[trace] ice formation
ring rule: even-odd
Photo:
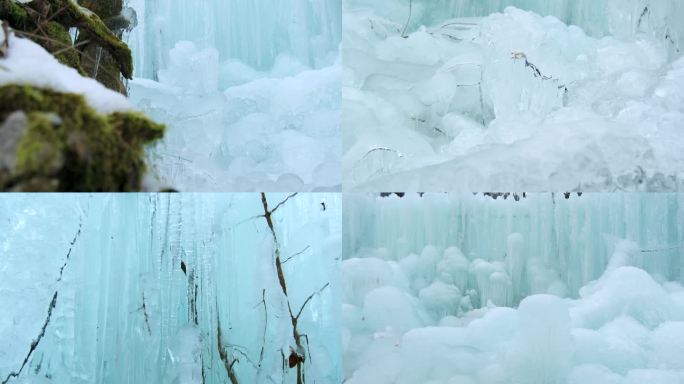
[[[341,35],[341,3],[337,0],[296,0],[257,2],[250,0],[214,0],[198,3],[179,0],[133,0],[131,4],[140,16],[138,26],[127,39],[134,53],[136,79],[130,83],[130,95],[135,104],[169,127],[165,141],[149,154],[157,169],[149,177],[150,188],[166,186],[181,190],[250,191],[339,190],[341,186],[341,162],[340,105],[341,63],[338,52]]]
[[[442,384],[636,383],[671,384],[684,382],[684,364],[680,362],[684,347],[684,299],[682,245],[684,222],[684,196],[671,194],[627,194],[541,195],[496,195],[497,199],[483,195],[407,194],[402,198],[365,195],[345,195],[342,279],[343,299],[343,351],[345,383]]]
[[[445,0],[437,1],[406,0],[384,1],[350,0],[344,3],[344,62],[343,93],[344,167],[345,190],[448,190],[605,191],[624,190],[673,191],[681,188],[683,163],[681,130],[684,126],[684,61],[682,51],[684,4],[676,0],[498,1]]]
[[[341,375],[338,276],[341,235],[341,210],[339,196],[329,194],[265,195],[275,236],[268,226],[260,194],[210,195],[131,194],[103,195],[16,195],[0,198],[0,304],[3,308],[0,325],[0,383],[296,383],[297,370],[286,365],[293,352],[306,360],[300,365],[307,382],[337,384]],[[283,295],[274,261],[274,235],[277,239],[288,296]],[[287,303],[298,316],[301,345],[295,342]],[[229,380],[228,370],[236,379]]]

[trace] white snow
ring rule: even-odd
[[[10,33],[8,55],[0,60],[0,85],[15,84],[22,84],[51,89],[60,92],[82,94],[89,105],[99,112],[107,114],[118,111],[131,111],[133,107],[125,96],[108,89],[95,80],[81,76],[76,70],[60,63],[42,47],[28,39],[20,38]]]

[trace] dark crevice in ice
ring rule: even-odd
[[[58,294],[58,290],[55,290],[49,305],[46,318],[37,337],[32,341],[27,354],[24,358],[19,370],[10,372],[6,378],[2,382],[2,384],[7,384],[10,379],[19,377],[21,373],[30,359],[33,353],[37,348],[40,342],[45,335],[48,326],[54,309],[56,307]],[[78,229],[71,242],[63,265],[60,267],[57,282],[62,281],[63,274],[71,255],[73,249],[82,231],[82,223],[83,219],[82,216],[79,220],[79,224]],[[41,361],[36,368],[36,372],[39,371],[42,364],[42,356]]]
[[[167,199],[166,214],[164,229],[164,239],[163,244],[161,248],[160,259],[160,265],[162,265],[162,262],[165,254],[166,248],[168,245],[169,230],[170,222],[170,213],[171,195],[167,195]]]
[[[140,310],[142,310],[146,327],[147,330],[149,335],[152,335],[151,329],[149,321],[149,316],[147,310],[145,296],[143,291],[142,298],[142,304],[140,308]]]
[[[197,306],[198,290],[199,288],[195,280],[195,273],[194,269],[187,269],[187,265],[181,260],[181,268],[183,272],[187,275],[187,289],[188,311],[188,318],[196,327],[199,323],[198,311]],[[181,253],[185,258],[185,253],[182,249]]]
[[[649,7],[645,7],[642,12],[638,20],[637,27],[639,29],[641,27],[644,17],[648,15],[649,11]]]
[[[79,224],[77,232],[74,237],[70,243],[70,247],[68,251],[64,262],[59,271],[59,276],[57,280],[59,282],[61,281],[63,274],[63,272],[69,260],[74,246],[77,240],[81,233],[82,229],[82,216],[79,221]]]
[[[3,384],[8,383],[11,378],[17,378],[21,373],[24,368],[28,362],[32,354],[36,349],[44,336],[52,315],[53,309],[55,308],[57,301],[58,292],[56,290],[48,307],[47,316],[39,334],[36,339],[31,342],[30,348],[21,365],[18,371],[10,372],[2,383]]]

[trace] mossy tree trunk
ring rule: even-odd
[[[111,31],[104,20],[117,20],[123,5],[121,0],[86,0],[80,5],[71,0],[34,0],[28,3],[20,3],[14,0],[0,0],[0,19],[7,20],[18,35],[29,38],[41,45],[64,64],[75,68],[83,74],[95,78],[111,89],[125,93],[125,88],[121,78],[131,78],[133,72],[131,51],[121,39],[121,33],[115,33]],[[69,28],[77,28],[79,32],[78,40],[75,45],[68,32]],[[93,6],[94,11],[87,9],[83,5]]]
[[[80,49],[85,55],[91,59],[84,62],[82,66],[88,76],[96,79],[109,88],[124,94],[128,93],[119,73],[117,62],[113,56],[100,45],[92,41],[92,35],[86,32],[79,35],[77,44],[83,44]],[[120,15],[123,8],[123,0],[81,0],[80,4],[97,14],[113,32],[120,38],[122,34],[122,26],[116,22],[121,19]]]

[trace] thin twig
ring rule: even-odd
[[[278,208],[284,204],[291,198],[297,195],[297,193],[293,193],[285,198],[285,199],[276,205],[270,212],[272,214],[276,212]]]
[[[265,324],[264,325],[262,339],[262,345],[261,347],[259,361],[258,366],[259,370],[261,370],[263,362],[264,354],[264,350],[266,342],[266,334],[268,323],[268,318],[267,307],[265,299],[265,289],[263,289],[262,292],[262,299],[261,303],[263,304]]]
[[[409,37],[405,34],[408,27],[409,26],[412,15],[412,0],[409,0],[409,13],[408,18],[404,27],[404,28],[401,33],[401,37],[404,38],[405,38]]]
[[[230,361],[230,358],[226,350],[222,345],[222,332],[221,325],[218,308],[217,304],[217,346],[220,358],[223,362],[228,376],[232,384],[240,384],[233,368],[234,365],[237,360]]]
[[[327,283],[317,291],[311,294],[304,302],[300,308],[300,309],[296,317],[294,318],[299,319],[305,307],[308,303],[316,294],[320,294],[323,290],[329,286],[329,283]]]
[[[282,262],[283,264],[295,257],[303,253],[311,247],[308,244],[304,249],[294,254],[286,259]]]
[[[272,214],[275,210],[275,208],[273,210],[269,210],[267,200],[265,195],[262,191],[261,195],[262,203],[264,211],[264,217],[271,232],[274,241],[275,253],[275,262],[280,286],[285,296],[287,297],[287,287],[282,268],[281,258],[280,253],[280,249],[276,233],[274,229],[272,218]],[[276,207],[277,208],[282,205],[284,201],[279,204]],[[286,200],[294,195],[290,195]],[[289,299],[288,301],[288,308],[289,306]]]
[[[56,56],[57,55],[61,53],[66,52],[73,49],[75,50],[78,47],[90,43],[90,41],[89,40],[85,40],[71,46],[60,49],[54,52],[51,53]]]

